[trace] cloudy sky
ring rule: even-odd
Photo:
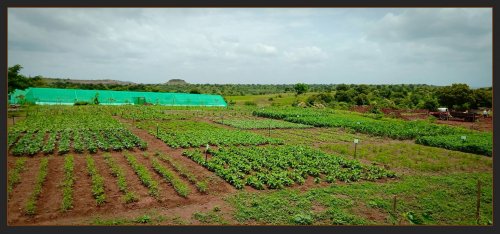
[[[97,8],[8,8],[8,65],[22,64],[24,75],[79,79],[112,79],[142,83],[161,83],[174,78],[183,79],[190,83],[240,83],[287,84],[300,82],[329,84],[333,83],[376,84],[424,83],[438,85],[448,85],[452,83],[466,83],[474,87],[492,86],[492,10],[487,8],[452,9],[430,8],[352,8],[201,8],[197,9],[167,8],[117,8],[113,9]]]

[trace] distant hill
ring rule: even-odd
[[[164,84],[171,85],[179,85],[188,84],[187,82],[181,79],[172,79],[170,80]]]
[[[81,80],[71,79],[51,78],[43,78],[43,80],[49,84],[51,83],[60,82],[76,83],[81,84],[110,84],[127,85],[131,85],[135,84],[134,82],[122,81],[106,79],[100,80]]]

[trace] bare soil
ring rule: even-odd
[[[148,190],[142,183],[124,157],[124,152],[111,151],[107,152],[99,151],[95,154],[91,154],[95,161],[100,175],[104,177],[105,185],[106,203],[100,206],[97,205],[91,190],[91,179],[87,171],[85,156],[90,154],[71,152],[75,159],[74,175],[75,179],[73,198],[73,208],[65,212],[61,211],[64,156],[59,155],[47,156],[39,153],[28,160],[25,171],[21,175],[21,183],[16,186],[8,203],[7,221],[9,225],[89,225],[98,218],[103,220],[110,219],[134,219],[145,214],[168,217],[157,224],[184,224],[191,225],[204,224],[192,217],[195,212],[210,212],[216,205],[220,209],[219,213],[227,223],[238,224],[232,217],[232,207],[224,200],[227,196],[236,192],[235,188],[202,166],[182,155],[183,149],[175,149],[170,147],[144,130],[136,128],[131,121],[118,117],[114,117],[120,121],[134,134],[148,143],[148,149],[144,151],[136,149],[128,152],[136,157],[139,163],[147,167],[154,179],[159,182],[160,192],[159,200],[149,195]],[[208,194],[203,194],[197,191],[194,185],[177,173],[171,165],[160,160],[161,164],[172,171],[185,183],[189,186],[191,192],[187,198],[181,197],[168,182],[153,170],[151,160],[157,151],[170,156],[176,162],[182,165],[195,175],[199,181],[206,180],[208,184]],[[44,157],[50,157],[48,177],[38,202],[37,214],[33,216],[24,215],[24,209],[28,196],[32,192],[40,161]],[[127,205],[123,199],[123,193],[118,189],[116,178],[111,175],[110,169],[104,161],[103,154],[109,154],[125,172],[129,191],[133,191],[138,196],[138,201]],[[291,187],[304,191],[311,188],[329,186],[324,180],[319,183],[314,183],[313,178],[309,177],[303,185],[296,185]],[[8,154],[8,168],[12,168],[16,159],[13,155]],[[259,192],[247,185],[243,191],[252,192]],[[230,129],[234,128],[219,124],[219,126]],[[213,122],[205,118],[198,121]],[[377,213],[369,214],[376,217]],[[316,128],[310,131],[318,131]],[[319,211],[322,207],[317,207]]]

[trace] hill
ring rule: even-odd
[[[181,79],[172,79],[170,80],[164,84],[171,85],[181,85],[188,84],[187,82]]]
[[[98,80],[81,80],[71,79],[51,78],[43,78],[44,81],[49,84],[59,82],[77,83],[80,84],[105,84],[124,85],[131,85],[135,84],[134,82],[122,81],[108,79]]]

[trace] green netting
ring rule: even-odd
[[[77,102],[87,102],[92,103],[97,94],[98,104],[111,105],[123,105],[127,104],[138,105],[149,103],[159,105],[182,106],[228,106],[221,95],[216,95],[197,94],[175,93],[145,92],[121,91],[99,90],[64,89],[44,88],[29,88],[26,93],[26,101],[30,103],[39,104],[72,105]]]
[[[24,104],[24,103],[26,100],[26,94],[28,90],[19,90],[15,89],[13,93],[9,95],[9,103],[12,104]]]

